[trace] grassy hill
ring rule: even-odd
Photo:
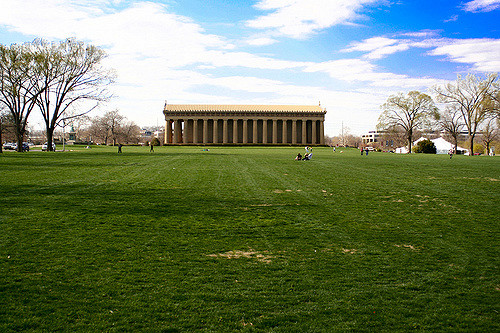
[[[500,165],[499,158],[434,155],[400,155],[376,152],[361,157],[358,150],[314,148],[312,161],[294,161],[294,156],[304,148],[245,147],[210,147],[209,152],[200,147],[156,147],[152,154],[147,147],[124,147],[121,155],[113,147],[69,147],[72,151],[49,153],[36,152],[22,153],[4,152],[0,157],[0,331],[68,331],[271,331],[275,332],[352,330],[357,331],[500,331],[499,227]]]

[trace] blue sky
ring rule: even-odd
[[[109,55],[105,65],[116,70],[117,80],[111,89],[116,97],[92,114],[96,115],[115,109],[140,125],[154,125],[163,122],[162,111],[164,103],[233,104],[320,104],[328,110],[324,129],[328,135],[338,135],[342,122],[354,135],[375,129],[381,105],[391,94],[413,90],[428,91],[432,86],[444,84],[468,73],[482,74],[500,71],[500,0],[449,1],[445,0],[220,0],[183,0],[143,1],[101,0],[0,0],[0,44],[28,42],[38,37],[53,41],[73,37],[102,47]],[[35,128],[41,120],[35,116],[31,122]]]

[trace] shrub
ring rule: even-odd
[[[417,153],[436,154],[436,148],[433,142],[427,139],[421,141],[420,140],[414,148],[414,151]]]
[[[479,153],[484,154],[485,152],[485,148],[482,144],[476,143],[475,142],[473,146],[474,152],[475,153]]]
[[[160,146],[160,142],[158,138],[155,137],[151,140],[150,145],[155,146]]]

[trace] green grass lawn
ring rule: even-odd
[[[175,332],[199,331],[302,332],[356,331],[500,331],[499,213],[500,195],[500,160],[496,157],[476,157],[436,155],[398,155],[378,152],[361,157],[358,150],[315,148],[312,161],[301,162],[292,160],[304,148],[242,147],[211,147],[209,152],[200,147],[158,147],[151,154],[148,147],[124,147],[121,155],[112,147],[67,147],[73,151],[50,153],[34,152],[24,153],[4,152],[0,157],[0,331],[152,331]]]

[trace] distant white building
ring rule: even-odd
[[[383,133],[376,131],[370,131],[366,134],[363,134],[362,137],[362,142],[363,144],[367,144],[372,143],[379,142],[383,134]]]
[[[436,148],[436,154],[448,154],[450,150],[454,148],[453,144],[440,137],[438,138],[429,140],[433,142]],[[457,146],[457,150],[456,153],[459,154],[463,154],[467,155],[468,154],[468,150],[464,148],[460,147]],[[395,152],[404,154],[408,153],[408,151],[407,147],[399,147],[401,148],[396,148]],[[426,138],[422,137],[412,143],[414,147],[419,141],[426,140]]]

